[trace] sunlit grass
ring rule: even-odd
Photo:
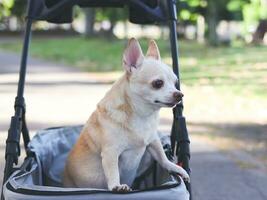
[[[245,95],[250,95],[267,96],[267,47],[261,46],[250,46],[220,47],[214,48],[188,41],[179,41],[179,50],[180,66],[182,83],[189,86],[206,85],[211,85],[222,88],[226,90],[230,89],[234,92],[241,93]],[[53,61],[64,63],[81,69],[81,70],[94,72],[119,71],[122,69],[121,64],[121,59],[123,50],[128,41],[121,40],[91,39],[87,39],[80,37],[72,38],[42,39],[34,39],[31,44],[30,53],[32,56]],[[159,40],[158,42],[163,60],[169,64],[171,64],[169,41]],[[20,52],[22,43],[16,42],[1,44],[0,48]],[[143,39],[141,43],[144,52],[146,52],[147,46],[147,40]]]

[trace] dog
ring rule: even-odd
[[[155,41],[150,41],[146,56],[144,56],[139,43],[136,39],[132,38],[129,41],[123,55],[123,61],[124,73],[120,79],[114,83],[112,87],[98,104],[96,109],[92,114],[83,128],[77,142],[69,154],[66,163],[63,176],[63,185],[66,187],[85,187],[106,189],[114,191],[126,192],[131,190],[130,187],[134,180],[142,157],[146,149],[159,164],[168,171],[180,174],[185,180],[189,181],[189,176],[184,169],[168,160],[165,154],[157,132],[160,107],[173,107],[182,100],[183,94],[176,89],[177,78],[169,66],[162,62],[159,50]]]

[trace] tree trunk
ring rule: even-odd
[[[115,26],[115,22],[111,22],[110,20],[110,27],[106,32],[108,40],[109,39],[113,39],[114,36],[113,31]]]
[[[253,33],[253,38],[252,42],[256,44],[259,44],[263,42],[264,36],[267,31],[267,20],[260,20],[260,21],[256,30],[254,34]]]
[[[218,24],[218,19],[217,12],[218,14],[217,6],[217,2],[213,0],[208,0],[207,13],[207,21],[206,19],[208,26],[208,35],[207,40],[208,38],[208,43],[213,46],[217,46],[218,44],[218,37],[216,29]]]
[[[3,23],[5,26],[5,30],[10,31],[11,30],[10,25],[10,17],[5,18],[7,19],[3,19],[4,22]]]
[[[204,43],[205,41],[205,20],[203,16],[199,15],[197,19],[197,39],[198,43]]]
[[[95,9],[93,8],[86,8],[84,9],[85,15],[85,31],[84,33],[86,37],[89,37],[94,36],[95,32],[94,31],[95,15]]]
[[[126,20],[123,22],[124,30],[124,39],[127,39],[128,38],[128,34],[129,28],[127,21]]]

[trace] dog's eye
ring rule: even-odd
[[[164,81],[159,79],[155,80],[152,82],[152,87],[156,89],[160,89],[164,84]]]

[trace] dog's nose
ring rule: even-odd
[[[178,91],[177,91],[173,93],[173,96],[176,101],[180,101],[184,95],[183,94],[182,92]]]

